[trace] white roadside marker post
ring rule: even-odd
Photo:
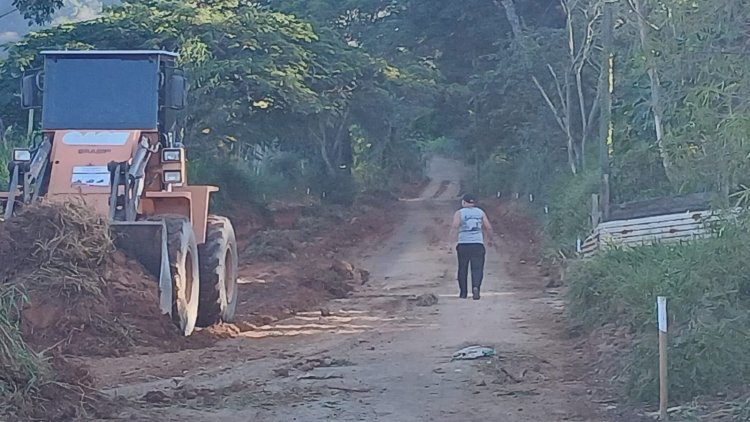
[[[667,357],[667,299],[663,296],[657,296],[657,306],[659,337],[659,389],[660,393],[659,412],[659,416],[660,420],[667,420],[668,416],[667,408],[668,404],[668,375],[667,366],[668,362]]]

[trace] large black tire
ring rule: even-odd
[[[200,285],[199,254],[195,235],[190,221],[183,217],[163,217],[167,228],[169,261],[173,290],[173,299],[172,318],[174,322],[185,336],[189,336],[195,329],[198,314]]]
[[[198,325],[204,327],[221,322],[234,322],[237,302],[238,253],[234,229],[230,220],[223,216],[209,215],[207,221],[206,242],[198,248],[200,259],[200,277],[201,281],[200,300],[198,311]]]

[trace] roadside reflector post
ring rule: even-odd
[[[659,389],[660,393],[659,408],[659,416],[660,420],[667,420],[668,416],[667,408],[668,404],[668,373],[667,366],[668,362],[667,355],[667,299],[663,296],[657,296],[657,303],[658,324],[659,336]]]

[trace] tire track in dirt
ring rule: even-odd
[[[443,180],[435,193],[432,195],[432,199],[436,199],[441,197],[447,190],[450,185],[451,185],[451,181],[447,180]]]

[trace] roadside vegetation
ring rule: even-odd
[[[191,104],[186,121],[191,181],[221,185],[217,205],[263,204],[276,199],[299,201],[308,196],[346,205],[362,192],[389,190],[423,178],[426,155],[438,154],[466,160],[474,169],[473,187],[482,194],[525,202],[544,228],[546,257],[573,258],[577,239],[584,239],[590,230],[591,195],[599,192],[602,171],[609,174],[612,203],[698,192],[714,192],[723,204],[746,204],[750,182],[750,57],[745,50],[750,10],[739,0],[688,2],[673,0],[637,0],[606,2],[602,0],[469,0],[461,2],[426,0],[265,1],[127,0],[89,21],[67,23],[35,32],[7,46],[7,57],[0,62],[0,116],[10,129],[0,147],[0,159],[19,141],[26,117],[17,104],[18,76],[38,64],[37,52],[48,48],[163,49],[181,52],[181,63],[191,76]],[[614,354],[625,356],[607,368],[630,399],[651,402],[656,384],[654,306],[656,294],[668,295],[673,322],[671,382],[675,398],[686,403],[701,395],[741,393],[750,372],[747,263],[750,229],[744,216],[738,225],[723,227],[718,238],[677,246],[661,245],[609,252],[576,267],[566,277],[570,315],[582,336],[605,329],[626,339]],[[20,0],[17,4],[27,20],[45,24],[61,2]],[[0,180],[8,177],[3,165]]]
[[[747,275],[745,259],[750,253],[750,220],[744,215],[738,225],[724,229],[718,237],[690,244],[645,246],[637,249],[609,251],[587,264],[576,266],[569,276],[570,284],[567,294],[573,321],[588,330],[604,330],[613,335],[622,327],[618,334],[632,339],[632,348],[624,351],[626,358],[611,364],[612,371],[633,399],[648,400],[658,395],[658,345],[656,341],[655,297],[660,295],[669,297],[670,363],[670,381],[672,398],[688,402],[695,396],[741,393],[750,374],[750,365],[743,351],[750,347],[750,279]]]

